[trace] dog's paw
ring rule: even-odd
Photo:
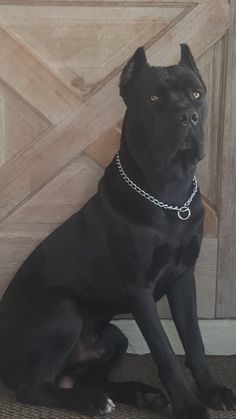
[[[169,403],[168,399],[166,397],[161,390],[155,388],[155,387],[147,386],[150,387],[144,390],[145,391],[139,392],[137,394],[137,407],[144,409],[155,410],[153,411],[158,410],[166,408]]]
[[[210,417],[205,406],[200,403],[195,403],[197,404],[191,404],[184,406],[179,409],[175,411],[175,418],[178,419],[210,419]]]
[[[95,416],[106,415],[104,414],[110,413],[115,409],[115,405],[111,399],[104,393],[99,393],[95,398],[94,396],[92,402],[90,402],[89,408],[90,412],[88,412],[91,416]]]
[[[224,386],[217,385],[200,394],[200,395],[202,402],[212,409],[217,410],[236,410],[236,397],[233,392],[233,391]]]
[[[102,407],[99,410],[100,414],[105,414],[110,413],[115,409],[115,405],[111,399],[107,396],[105,394],[105,398],[106,400]]]

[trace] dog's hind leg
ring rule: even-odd
[[[79,341],[83,323],[77,304],[74,298],[70,296],[65,296],[65,292],[57,292],[57,290],[52,290],[44,295],[39,295],[31,298],[28,304],[14,309],[11,313],[11,326],[7,323],[11,330],[11,334],[7,332],[7,327],[1,330],[1,336],[5,336],[5,362],[12,366],[10,371],[6,367],[5,380],[10,386],[15,388],[18,401],[29,404],[43,405],[48,407],[78,410],[79,413],[92,416],[111,412],[114,406],[111,400],[99,389],[95,386],[82,386],[78,389],[71,388],[67,389],[57,387],[56,382],[72,353]],[[9,357],[7,353],[7,347],[9,347]]]
[[[99,336],[98,341],[105,349],[105,356],[98,365],[93,367],[82,380],[88,383],[95,383],[115,402],[119,402],[135,406],[136,407],[151,409],[151,410],[162,409],[167,406],[168,402],[162,391],[154,387],[137,381],[121,382],[115,382],[110,380],[109,377],[110,373],[119,363],[128,346],[128,338],[121,332],[119,328],[114,325],[109,323],[103,330]],[[81,378],[78,378],[77,384],[79,385]]]
[[[68,389],[56,387],[55,383],[43,381],[39,385],[33,375],[27,378],[17,391],[17,400],[23,403],[34,405],[40,405],[52,408],[59,408],[78,411],[81,414],[90,416],[101,415],[111,412],[115,406],[112,401],[105,393],[95,386],[84,386],[79,389],[77,388],[72,388]]]

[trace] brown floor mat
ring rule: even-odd
[[[25,406],[17,402],[13,393],[8,390],[0,384],[0,419],[12,419],[16,418],[33,419],[76,419],[85,417],[75,412],[70,412],[62,410],[49,409],[42,407]],[[140,380],[152,385],[160,387],[159,381],[157,377],[157,370],[150,355],[143,355],[143,356],[127,354],[117,369],[112,375],[112,378],[119,381],[126,380]],[[227,357],[219,356],[208,357],[211,370],[214,374],[218,381],[233,389],[236,394],[236,356]],[[166,419],[171,417],[170,409],[168,407],[164,412],[154,413],[119,404],[116,408],[114,412],[105,416],[108,419],[126,419],[130,418],[135,419]],[[211,419],[236,419],[236,412],[216,412],[210,411]],[[185,369],[186,374],[192,386],[191,378],[187,369]],[[183,366],[183,357],[181,361]]]

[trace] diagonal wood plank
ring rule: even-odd
[[[52,231],[60,224],[81,208],[85,202],[97,191],[97,180],[103,175],[103,170],[94,162],[86,156],[81,156],[75,159],[56,177],[49,182],[41,191],[19,207],[6,221],[0,224],[0,296],[17,269],[23,261],[36,246],[40,242]]]
[[[180,2],[175,4],[145,1],[141,4],[134,2],[125,2],[107,3],[102,8],[98,2],[87,3],[79,2],[75,5],[65,3],[62,7],[46,5],[39,7],[28,5],[21,7],[10,4],[0,9],[0,22],[4,30],[8,33],[32,55],[61,79],[67,87],[84,99],[100,87],[112,77],[123,60],[127,60],[133,51],[133,44],[149,45],[153,43],[153,37],[157,39],[166,32],[190,10],[191,4],[187,6]],[[100,42],[94,42],[97,36]]]
[[[74,109],[79,103],[79,98],[72,92],[54,75],[44,66],[36,60],[34,56],[27,51],[15,40],[0,27],[0,43],[1,47],[0,70],[0,78],[3,80],[22,97],[50,121],[55,124]]]
[[[43,5],[52,6],[66,6],[64,5],[71,6],[93,6],[106,7],[111,4],[115,7],[125,6],[126,7],[130,7],[137,4],[144,7],[151,4],[156,3],[162,7],[162,5],[169,7],[175,6],[176,7],[183,7],[195,4],[197,3],[190,0],[181,1],[179,0],[163,0],[159,1],[155,0],[151,0],[147,1],[143,0],[9,0],[0,0],[0,5],[28,5],[45,6]],[[205,1],[203,0],[199,0],[198,3]]]
[[[118,88],[119,76],[117,75],[98,91],[70,115],[59,122],[57,126],[38,139],[36,144],[31,145],[24,153],[5,167],[0,180],[0,218],[4,219],[22,202],[37,191],[52,177],[65,166],[68,162],[109,128],[122,118],[124,107],[118,96]],[[168,56],[168,63],[175,60],[179,49],[179,42],[184,41],[195,45],[194,52],[197,56],[202,50],[202,43],[206,49],[226,31],[228,26],[228,21],[225,15],[225,10],[220,1],[212,2],[207,1],[199,4],[180,20],[172,30],[170,41],[169,33],[165,34],[152,45],[147,51],[152,63],[160,65],[166,65],[166,56]],[[219,24],[212,25],[212,15]],[[199,20],[196,26],[196,15]],[[206,27],[210,29],[206,35]]]
[[[26,147],[51,125],[47,119],[36,110],[31,107],[28,102],[24,101],[22,97],[16,94],[16,92],[4,83],[0,81],[0,102],[1,100],[0,113],[1,124],[0,133],[0,166],[4,165],[6,162],[11,160],[13,156],[17,155],[25,147]]]

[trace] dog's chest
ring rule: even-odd
[[[153,287],[160,285],[160,286],[167,281],[171,280],[180,275],[185,271],[194,267],[197,258],[199,254],[200,248],[200,241],[199,236],[195,235],[186,242],[180,242],[178,246],[173,245],[170,241],[162,244],[158,244],[153,247],[149,266],[146,273],[146,280],[149,285],[153,285]]]

